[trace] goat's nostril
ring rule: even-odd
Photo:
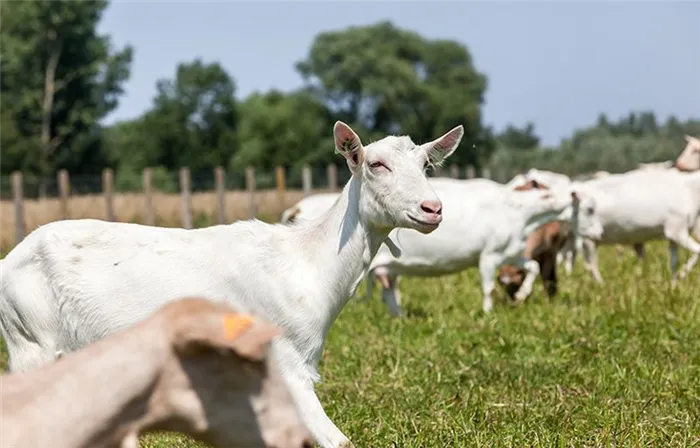
[[[442,211],[441,202],[437,201],[423,201],[420,205],[422,211],[432,214],[440,215]]]
[[[303,440],[302,444],[302,448],[312,448],[314,447],[314,443],[313,439],[309,438],[307,438]]]

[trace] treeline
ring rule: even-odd
[[[307,57],[295,64],[305,83],[297,91],[286,92],[274,90],[238,99],[234,77],[215,62],[196,60],[179,64],[170,79],[158,80],[151,108],[140,117],[107,127],[101,121],[116,108],[131,70],[133,47],[114,48],[108,36],[99,35],[96,30],[108,1],[60,1],[0,2],[1,112],[2,175],[18,170],[41,179],[54,177],[57,170],[66,169],[73,176],[98,175],[106,166],[115,170],[118,189],[140,184],[142,168],[153,167],[155,177],[187,165],[193,174],[209,175],[217,165],[238,173],[251,164],[261,171],[284,165],[293,178],[305,163],[320,166],[337,161],[332,149],[332,124],[337,118],[349,123],[370,141],[391,133],[408,133],[417,141],[429,141],[459,123],[465,125],[465,137],[450,162],[513,172],[533,166],[565,172],[604,170],[622,171],[642,162],[673,159],[683,147],[683,134],[700,135],[700,120],[680,122],[672,117],[662,124],[649,112],[633,113],[616,121],[601,116],[595,126],[577,131],[557,148],[542,148],[533,123],[496,131],[482,122],[482,108],[488,84],[487,76],[476,69],[469,50],[460,42],[428,39],[387,22],[317,34]]]

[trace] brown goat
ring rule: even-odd
[[[110,335],[77,351],[69,353],[50,364],[26,372],[1,375],[0,408],[2,419],[0,445],[4,448],[44,448],[52,446],[64,448],[138,448],[138,434],[160,430],[181,432],[216,447],[256,447],[299,448],[312,446],[312,439],[268,349],[270,341],[281,333],[281,329],[249,316],[235,313],[226,305],[196,298],[185,298],[166,305],[138,324]]]

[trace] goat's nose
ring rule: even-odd
[[[442,206],[441,201],[437,200],[438,201],[432,200],[427,200],[420,203],[421,210],[427,213],[441,215],[442,210]]]

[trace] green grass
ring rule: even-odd
[[[403,278],[402,287],[406,319],[390,319],[376,291],[373,301],[352,300],[330,331],[320,369],[323,378],[316,388],[329,417],[359,447],[599,447],[603,446],[658,447],[700,446],[700,266],[674,290],[670,287],[665,243],[648,244],[646,261],[638,263],[629,249],[620,263],[612,247],[601,249],[601,271],[608,282],[598,286],[583,270],[580,259],[571,278],[561,271],[560,294],[551,301],[544,296],[540,283],[523,307],[509,306],[502,294],[488,317],[481,312],[480,284],[476,270],[441,278]],[[185,437],[157,434],[143,437],[143,448],[200,447]]]

